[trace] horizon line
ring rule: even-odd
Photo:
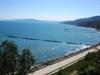
[[[33,20],[46,21],[71,21],[84,18],[89,18],[93,17],[100,16],[100,15],[97,15],[93,16],[81,17],[73,19],[69,19],[67,18],[62,20],[54,19],[46,19],[34,18],[0,18],[0,22],[2,20]]]

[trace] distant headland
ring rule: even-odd
[[[100,16],[92,16],[94,17],[84,18],[78,19],[71,21],[66,21],[60,22],[63,24],[68,24],[80,26],[85,27],[95,28],[96,30],[100,30]]]

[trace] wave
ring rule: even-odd
[[[65,55],[69,55],[69,54],[77,52],[81,50],[83,50],[90,47],[89,45],[80,45],[81,47],[74,49],[76,50],[71,50],[66,53]]]
[[[58,46],[54,46],[56,47],[51,48],[51,50],[55,50]]]
[[[91,47],[89,45],[80,45],[82,46],[74,51],[78,51]]]
[[[81,45],[83,46],[79,49],[83,49],[88,48],[91,46],[87,45]]]

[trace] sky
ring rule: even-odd
[[[0,0],[0,19],[32,19],[47,20],[56,20],[60,21],[67,20],[72,20],[80,18],[95,16],[100,15],[100,0]]]

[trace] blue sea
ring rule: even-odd
[[[31,50],[36,60],[36,63],[41,63],[57,58],[64,56],[81,49],[82,48],[95,44],[99,42],[100,42],[100,33],[97,31],[91,28],[89,28],[79,27],[74,25],[62,24],[58,22],[42,21],[27,21],[13,20],[11,21],[0,21],[0,42],[4,40],[10,40],[15,42],[18,46],[20,51],[25,48],[27,48]],[[18,36],[18,38],[14,38],[8,37],[8,35],[13,36]],[[24,39],[26,38],[32,38],[30,39]],[[21,38],[22,37],[24,38]]]

